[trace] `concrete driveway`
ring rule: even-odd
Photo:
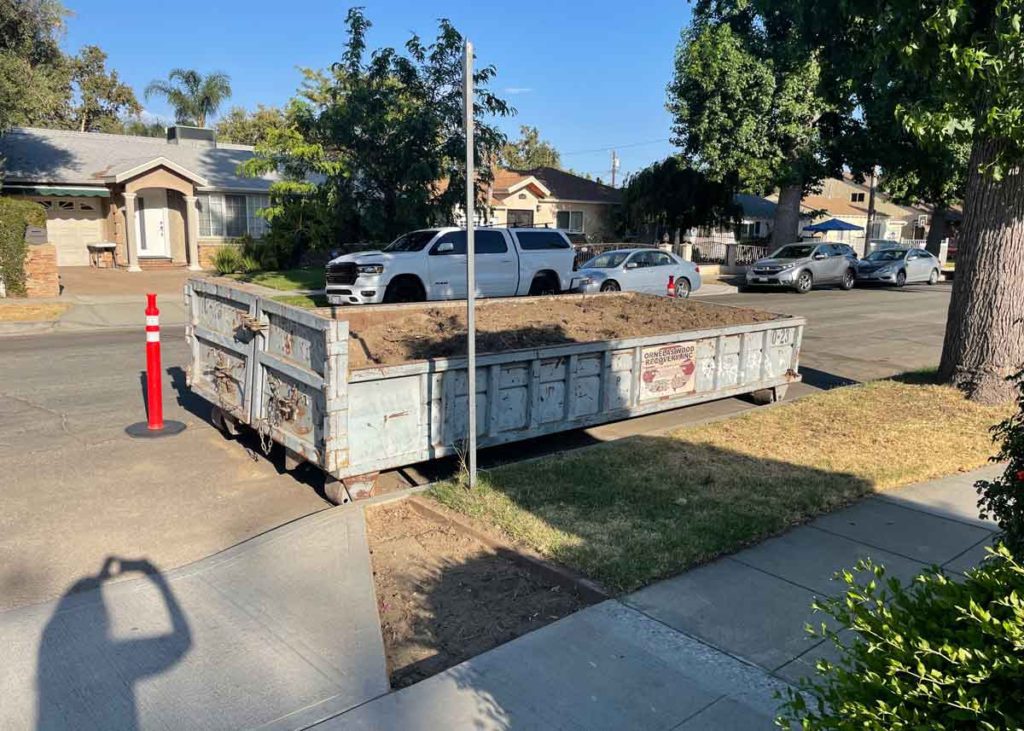
[[[165,383],[165,417],[187,422],[188,430],[176,438],[154,441],[129,439],[123,431],[128,422],[144,420],[141,374],[145,366],[143,333],[88,333],[0,339],[0,558],[0,610],[57,597],[82,576],[93,574],[108,556],[145,559],[164,569],[184,565],[295,519],[329,507],[314,489],[316,474],[308,470],[305,482],[280,470],[281,465],[249,454],[242,445],[225,439],[206,422],[207,406],[184,391],[185,343],[181,329],[164,332],[164,364],[170,371]]]

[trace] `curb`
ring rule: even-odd
[[[53,332],[56,328],[58,321],[55,320],[51,321],[10,322],[0,323],[0,337],[42,334]]]

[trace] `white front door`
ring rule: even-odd
[[[167,216],[167,195],[165,189],[150,189],[137,194],[136,201],[136,228],[139,257],[169,257],[168,227]]]

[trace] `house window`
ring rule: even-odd
[[[556,215],[556,227],[564,230],[570,233],[584,233],[583,211],[559,211]]]
[[[737,228],[735,235],[736,239],[741,241],[753,239],[759,237],[761,233],[761,225],[759,221],[757,222],[742,222]]]
[[[58,201],[58,206],[59,210],[74,210],[74,201]]]
[[[269,196],[263,195],[201,193],[198,197],[200,237],[236,238],[247,235],[258,238],[266,233],[266,221],[257,214],[259,210],[269,205]]]
[[[856,192],[851,194],[851,202],[856,203],[861,203],[865,201],[865,193],[861,192]]]
[[[93,204],[84,202],[80,202],[78,205],[78,208],[83,211],[92,211],[97,210]]]

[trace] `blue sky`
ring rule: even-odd
[[[564,154],[563,165],[609,179],[611,146],[618,147],[622,173],[632,172],[671,153],[669,116],[664,108],[665,87],[671,76],[674,48],[691,11],[685,0],[594,0],[520,4],[457,0],[442,3],[407,0],[364,0],[366,12],[374,24],[369,37],[370,47],[401,46],[412,30],[431,39],[439,17],[448,17],[477,47],[478,63],[497,65],[498,75],[494,86],[520,113],[502,125],[513,135],[521,124],[535,125]],[[170,110],[159,100],[145,101],[140,95],[146,84],[176,66],[224,71],[231,76],[234,94],[228,104],[251,108],[260,103],[280,106],[294,94],[300,79],[297,66],[323,68],[339,58],[344,35],[343,18],[350,4],[340,0],[274,0],[179,0],[175,2],[126,4],[123,0],[63,0],[71,12],[64,46],[72,53],[84,44],[99,44],[109,55],[109,62],[137,92],[147,111],[170,118]]]

